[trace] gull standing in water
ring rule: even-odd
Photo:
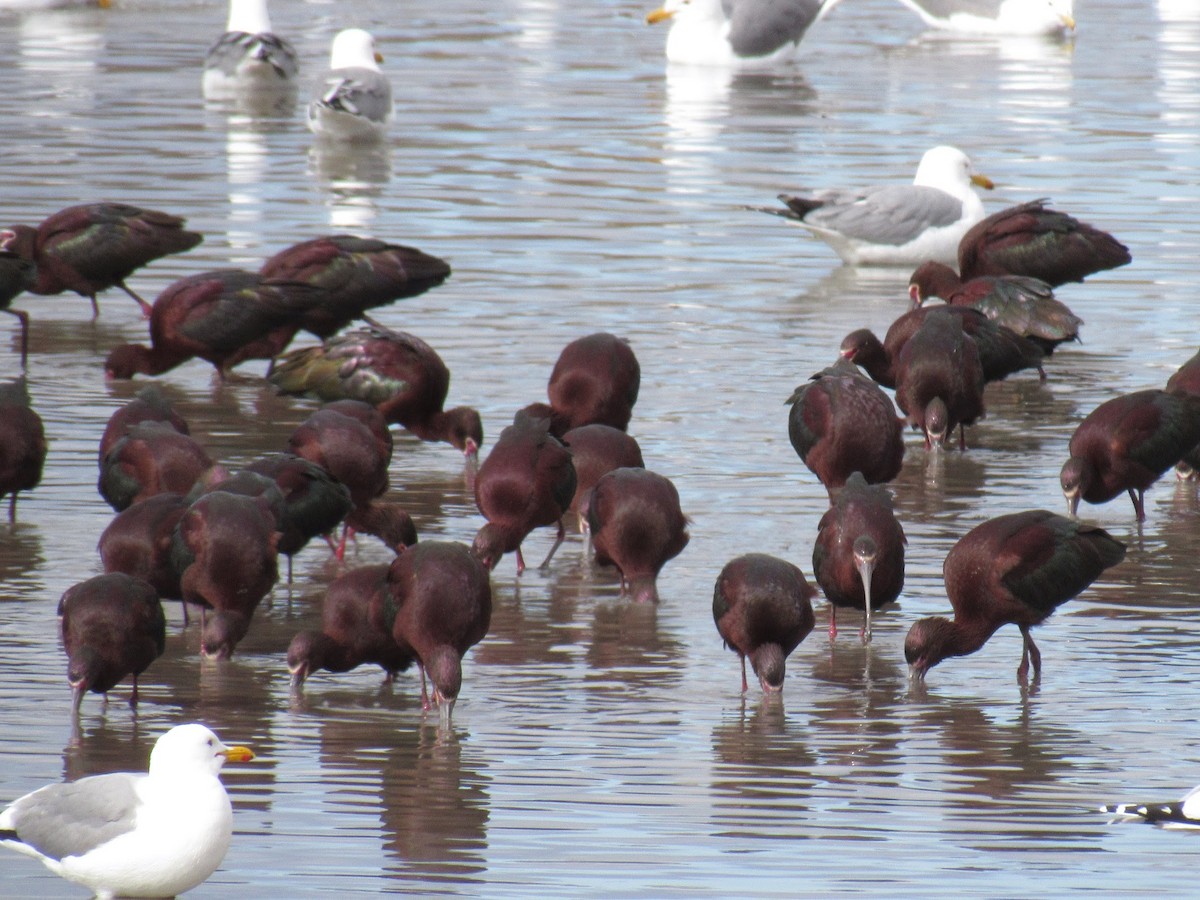
[[[1029,36],[1061,36],[1075,28],[1073,13],[1073,0],[899,0],[907,7],[917,13],[929,27],[966,34]]]
[[[265,0],[230,0],[226,30],[206,54],[202,84],[204,96],[213,99],[233,98],[243,92],[275,92],[295,90],[298,65],[296,52],[290,43],[273,33]]]
[[[308,107],[308,126],[316,135],[344,141],[375,141],[384,136],[393,111],[391,86],[378,65],[383,59],[376,49],[373,36],[363,29],[347,29],[337,34],[332,42],[330,70],[323,78],[319,92]]]

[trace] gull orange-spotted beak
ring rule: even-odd
[[[227,747],[224,753],[227,762],[236,763],[241,763],[250,761],[255,759],[255,754],[248,748],[244,746],[236,745],[235,746]]]
[[[991,179],[983,175],[977,174],[973,174],[970,176],[970,180],[974,185],[991,191],[994,187],[994,184]]]

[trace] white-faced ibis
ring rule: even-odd
[[[364,317],[369,310],[420,294],[443,283],[451,273],[451,267],[443,260],[413,247],[385,242],[381,240],[347,235],[331,235],[300,242],[278,252],[263,264],[259,274],[272,281],[305,285],[316,291],[312,302],[300,303],[295,310],[300,328],[323,339],[330,337],[352,321]]]
[[[40,483],[47,451],[47,443],[42,419],[32,407],[24,377],[0,386],[0,499],[9,495],[8,520],[15,522],[18,492],[35,489]]]
[[[230,0],[226,30],[210,48],[205,56],[202,86],[205,97],[216,99],[233,98],[245,92],[253,93],[295,91],[298,66],[297,52],[288,41],[273,33],[266,0]]]
[[[787,561],[762,553],[751,553],[733,559],[724,566],[716,581],[713,600],[713,618],[725,646],[737,653],[741,661],[742,693],[748,690],[745,662],[748,656],[764,692],[769,694],[782,690],[785,674],[786,659],[813,629],[815,622],[811,601],[816,592],[808,583],[800,569]]]
[[[374,37],[365,30],[353,28],[340,31],[332,41],[329,71],[323,76],[317,94],[309,105],[307,119],[310,130],[319,137],[340,141],[361,142],[379,141],[386,135],[387,127],[393,113],[392,86],[378,65],[383,59],[377,50]]]
[[[150,313],[150,346],[128,343],[114,348],[104,362],[107,377],[126,379],[138,374],[159,375],[195,357],[211,362],[222,381],[231,368],[248,359],[272,359],[286,347],[299,328],[289,308],[291,294],[308,292],[304,286],[268,284],[259,274],[236,269],[222,269],[182,278],[165,289],[156,299]]]
[[[1079,340],[1079,326],[1083,323],[1069,308],[1054,297],[1053,288],[1039,279],[1015,275],[979,276],[964,282],[953,269],[941,263],[928,261],[917,268],[910,277],[909,294],[914,306],[919,306],[930,297],[938,297],[950,305],[968,307],[982,312],[992,321],[1036,342],[1047,356],[1062,342]]]
[[[191,504],[182,496],[174,493],[161,493],[132,504],[117,514],[103,531],[97,546],[105,573],[119,572],[143,580],[152,586],[160,599],[182,599],[179,574],[172,562],[171,553],[175,528]],[[184,612],[187,622],[187,607],[185,603]]]
[[[981,220],[963,236],[957,252],[958,269],[963,280],[988,275],[1022,275],[1038,278],[1055,288],[1067,282],[1081,281],[1088,275],[1128,264],[1132,260],[1128,249],[1111,235],[1061,212],[1047,208],[1044,198],[1008,208]]]
[[[1004,36],[1037,36],[1056,37],[1074,29],[1073,0],[1008,0],[986,3],[948,3],[943,0],[900,0],[903,4],[918,14],[928,27],[968,34]]]
[[[892,185],[856,190],[826,190],[807,196],[779,195],[787,209],[764,209],[805,227],[832,247],[845,262],[852,265],[914,266],[928,259],[954,263],[961,238],[985,215],[982,202],[972,185],[991,189],[991,181],[975,172],[969,158],[955,147],[939,146],[925,152],[911,185]]]
[[[840,344],[840,355],[852,361],[881,386],[895,388],[897,367],[902,349],[932,313],[957,317],[962,329],[975,343],[985,382],[1003,380],[1010,374],[1027,369],[1037,369],[1040,375],[1045,352],[1037,343],[993,322],[979,310],[958,306],[914,308],[896,318],[889,327],[882,342],[868,329],[859,329],[847,335]]]
[[[99,493],[114,510],[121,511],[137,501],[162,493],[188,494],[201,478],[214,482],[224,477],[224,471],[195,439],[174,429],[168,422],[146,421],[128,429],[123,437],[114,443],[100,464]]]
[[[627,429],[640,388],[640,365],[627,340],[602,332],[571,341],[561,352],[552,370],[547,389],[549,404],[539,403],[531,404],[518,414],[533,418],[549,417],[551,431],[557,438],[574,428],[589,424],[606,424],[623,431]]]
[[[274,517],[264,499],[217,491],[202,496],[191,505],[179,522],[174,553],[184,602],[202,606],[201,652],[207,658],[228,659],[247,632],[254,611],[276,582],[278,576],[276,557],[277,537]]]
[[[423,709],[431,706],[425,683],[426,674],[433,685],[432,700],[440,706],[451,707],[459,694],[462,679],[461,662],[466,651],[484,638],[490,625],[492,601],[488,570],[472,551],[462,543],[426,540],[400,554],[391,564],[387,579],[394,616],[392,634],[400,648],[414,654],[421,672]]]
[[[399,424],[424,441],[446,441],[472,459],[476,458],[483,436],[480,414],[470,406],[443,410],[450,383],[450,372],[434,349],[415,335],[369,326],[326,339],[322,345],[294,350],[274,361],[267,379],[284,393],[310,396],[326,402],[349,398],[375,405],[389,423]]]
[[[127,286],[126,280],[133,272],[159,257],[188,251],[202,242],[202,235],[184,229],[185,219],[166,213],[118,203],[94,203],[69,207],[53,214],[35,228],[23,225],[11,226],[15,235],[8,247],[36,265],[37,278],[29,290],[40,295],[58,294],[69,290],[90,299],[94,313],[98,314],[96,295],[112,287],[119,287],[137,301],[146,315],[150,315],[150,305]]]
[[[1101,806],[1098,811],[1111,815],[1110,824],[1121,822],[1138,822],[1156,825],[1166,829],[1200,829],[1200,785],[1189,791],[1177,801],[1157,802],[1125,803]]]
[[[489,570],[494,569],[504,554],[515,551],[517,556],[517,574],[526,568],[520,544],[534,528],[555,525],[558,529],[556,540],[541,566],[546,567],[564,538],[562,518],[575,495],[577,479],[570,452],[548,429],[548,420],[523,420],[505,428],[478,471],[475,482],[476,506],[487,521],[474,537],[473,550]]]
[[[984,414],[983,396],[984,378],[976,344],[962,329],[961,320],[944,309],[933,309],[922,325],[900,352],[897,368],[896,404],[908,415],[910,422],[924,432],[926,449],[945,442],[957,426],[960,430],[960,449],[965,449],[965,426],[972,424]]]
[[[364,664],[375,663],[384,669],[389,684],[396,673],[406,671],[415,658],[410,650],[401,648],[393,637],[388,607],[392,602],[388,583],[389,564],[359,567],[343,574],[330,583],[322,603],[322,625],[320,631],[303,631],[295,635],[288,648],[287,663],[294,687],[300,687],[309,676],[321,669],[340,674]]]
[[[25,258],[9,245],[16,242],[17,233],[10,229],[0,229],[0,312],[4,312],[15,317],[20,324],[21,332],[19,343],[22,370],[27,367],[29,318],[26,312],[10,308],[11,301],[20,294],[33,286],[37,274],[36,267],[32,260]]]
[[[893,511],[892,495],[885,487],[868,484],[860,473],[853,473],[820,521],[812,558],[814,577],[831,605],[829,632],[831,640],[837,635],[836,619],[838,607],[864,610],[864,622],[859,638],[866,643],[871,639],[872,612],[895,600],[903,590],[906,537]]]
[[[1173,393],[1200,396],[1200,352],[1198,352],[1185,363],[1168,379],[1166,390]],[[1183,455],[1176,467],[1178,477],[1182,479],[1195,479],[1200,471],[1200,444]]]
[[[689,543],[688,520],[681,510],[678,490],[668,478],[643,468],[620,468],[605,475],[595,484],[589,506],[588,517],[597,564],[616,566],[621,574],[621,596],[629,595],[637,602],[658,602],[656,578],[665,563],[679,554]]]
[[[97,576],[68,588],[59,601],[63,642],[69,659],[68,678],[73,694],[73,708],[78,713],[84,694],[90,692],[105,694],[128,676],[132,676],[131,705],[136,706],[138,699],[137,677],[165,651],[165,618],[159,598],[153,587],[143,580],[121,573]]]
[[[1118,396],[1102,403],[1081,422],[1070,439],[1069,458],[1060,472],[1060,482],[1072,517],[1076,514],[1080,500],[1095,504],[1104,503],[1127,491],[1134,505],[1137,522],[1145,521],[1144,492],[1200,442],[1200,397],[1157,390],[1144,390]]]
[[[954,615],[953,621],[940,617],[924,618],[913,624],[905,641],[905,655],[914,678],[923,679],[927,671],[945,658],[968,655],[980,649],[999,627],[1015,623],[1023,635],[1023,653],[1017,676],[1024,682],[1031,664],[1035,678],[1040,674],[1041,657],[1029,630],[1047,619],[1057,607],[1078,595],[1104,572],[1124,559],[1125,547],[1103,530],[1040,509],[1000,516],[981,523],[960,539],[948,554],[943,567],[944,580]]]
[[[118,772],[47,785],[14,801],[0,816],[0,843],[40,861],[57,876],[84,886],[100,897],[139,896],[173,897],[200,885],[219,867],[232,837],[232,805],[217,775],[225,762],[246,762],[255,757],[245,746],[226,747],[211,730],[197,723],[176,726],[158,739],[150,756],[148,775]]]
[[[575,494],[567,511],[577,514],[581,532],[585,529],[591,492],[599,478],[616,468],[631,467],[645,467],[639,444],[636,439],[621,430],[608,425],[596,423],[573,428],[564,434],[562,439],[571,452],[577,479]]]
[[[713,66],[755,70],[766,68],[791,58],[807,30],[837,4],[840,0],[789,0],[777,3],[722,3],[717,0],[666,0],[662,6],[647,14],[646,23],[651,24],[670,21],[665,50],[668,62],[684,65]]]
[[[189,424],[174,408],[156,384],[150,384],[143,388],[130,400],[112,413],[107,423],[99,444],[98,458],[101,464],[116,442],[125,436],[131,428],[144,422],[157,422],[164,423],[183,435],[190,435]]]
[[[788,434],[791,444],[804,463],[819,479],[831,496],[844,484],[852,472],[861,472],[870,484],[891,481],[900,471],[904,455],[903,420],[898,417],[892,401],[875,382],[863,375],[853,363],[841,357],[833,366],[813,375],[809,382],[797,388],[789,398]]]

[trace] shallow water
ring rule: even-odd
[[[1014,679],[1020,636],[1005,628],[978,654],[937,667],[922,690],[908,684],[902,639],[914,618],[947,610],[940,565],[952,543],[979,520],[1028,507],[1064,508],[1056,480],[1074,424],[1112,394],[1159,385],[1197,348],[1195,263],[1200,247],[1200,14],[1188,0],[1142,4],[1079,0],[1073,41],[949,41],[924,34],[917,18],[888,0],[848,0],[810,33],[795,69],[756,78],[664,69],[661,30],[643,27],[638,4],[453,0],[396,15],[392,3],[353,3],[354,22],[376,33],[399,101],[388,146],[348,156],[315,149],[297,108],[248,113],[201,100],[198,61],[225,21],[221,4],[130,1],[111,11],[0,12],[1,221],[33,223],[69,203],[106,198],[179,212],[207,238],[193,253],[154,262],[131,281],[148,298],[182,275],[228,265],[250,266],[297,240],[344,229],[416,245],[453,263],[445,286],[381,312],[381,320],[429,340],[454,372],[450,402],[478,406],[490,441],[520,406],[541,398],[557,351],[575,336],[606,329],[629,337],[642,363],[643,387],[631,427],[651,468],[674,479],[692,523],[692,544],[662,572],[658,608],[630,605],[573,535],[546,572],[497,568],[492,632],[466,659],[464,689],[449,725],[421,712],[415,674],[383,689],[378,669],[311,679],[303,697],[291,697],[282,653],[293,633],[316,622],[324,586],[338,573],[319,546],[300,554],[291,604],[281,585],[228,665],[200,662],[197,633],[170,603],[168,652],[147,671],[136,716],[119,688],[106,708],[89,696],[75,738],[54,609],[64,588],[100,572],[94,544],[112,514],[96,492],[95,448],[105,420],[140,384],[104,382],[100,360],[113,344],[145,337],[135,306],[118,291],[103,295],[99,320],[77,296],[20,298],[32,318],[30,388],[52,443],[42,487],[21,499],[17,525],[0,524],[0,797],[11,799],[50,780],[142,765],[156,736],[179,721],[200,720],[261,756],[225,776],[235,804],[235,842],[221,868],[194,896],[290,896],[391,890],[493,896],[864,894],[1017,896],[1074,890],[1189,893],[1199,849],[1186,834],[1107,825],[1093,808],[1112,799],[1171,799],[1196,783],[1200,514],[1195,487],[1164,479],[1148,496],[1148,520],[1140,533],[1125,500],[1083,511],[1129,545],[1128,559],[1039,630],[1043,680],[1026,691]],[[791,658],[783,699],[741,698],[736,656],[724,650],[710,618],[711,585],[725,560],[753,549],[787,557],[811,573],[811,548],[827,495],[788,445],[784,401],[854,327],[882,328],[905,307],[906,273],[848,270],[824,244],[744,205],[770,205],[781,190],[909,180],[922,151],[942,141],[962,146],[998,185],[988,210],[1039,196],[1120,236],[1135,263],[1057,292],[1086,322],[1083,341],[1054,355],[1046,384],[1024,375],[988,389],[988,419],[972,430],[970,451],[926,454],[914,435],[894,493],[910,546],[902,601],[876,618],[874,643],[862,648],[850,623],[831,647],[822,600],[816,630]],[[224,386],[198,361],[158,378],[215,458],[234,465],[280,446],[312,404],[273,397],[252,363]],[[454,450],[399,436],[391,479],[424,536],[468,541],[481,523]],[[348,4],[294,2],[271,10],[314,77]],[[36,863],[5,852],[0,864],[5,896],[80,896]],[[16,340],[5,316],[0,378],[17,375]],[[381,545],[362,542],[356,563],[385,561]],[[531,561],[549,549],[547,530],[527,540]]]

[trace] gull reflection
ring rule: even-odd
[[[386,142],[361,146],[338,142],[317,141],[312,144],[309,155],[309,172],[325,192],[331,226],[342,231],[369,233],[379,212],[378,201],[391,177],[391,151]]]

